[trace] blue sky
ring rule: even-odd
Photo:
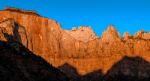
[[[61,24],[64,29],[70,29],[75,26],[75,27],[80,26],[91,26],[98,36],[111,24],[113,24],[116,28],[121,34],[121,35],[126,31],[130,32],[132,35],[137,31],[142,29],[148,32],[150,31],[150,0],[0,0],[0,9],[2,9],[7,6],[8,6],[25,9],[30,10],[34,10],[38,12],[41,16],[47,17],[53,19],[57,21]]]

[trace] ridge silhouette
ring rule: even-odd
[[[67,74],[66,74],[71,80],[72,81],[149,81],[150,79],[150,63],[142,58],[140,57],[130,57],[126,56],[124,57],[119,61],[112,66],[106,74],[103,74],[101,70],[99,70],[88,73],[84,75],[82,75],[78,74],[77,69],[70,65],[71,64],[66,63],[63,65],[59,67],[58,68],[65,73],[69,73]]]
[[[81,75],[77,72],[76,68],[71,65],[67,63],[63,64],[63,65],[58,67],[62,72],[67,73],[69,74],[65,74],[72,80],[70,81],[102,81],[103,74],[102,74],[101,70],[97,70],[89,73],[85,75]]]
[[[7,42],[0,41],[0,81],[69,81],[69,77],[68,79],[65,74],[59,70],[55,68],[47,62],[42,58],[41,57],[34,54],[21,44],[21,43],[14,41],[11,39],[9,38],[12,37],[13,39],[13,36],[6,34],[7,39],[9,39],[9,41]]]
[[[120,62],[115,63],[105,76],[103,81],[149,81],[150,79],[150,63],[147,61],[140,57],[128,57],[126,56],[119,61]]]
[[[17,12],[20,13],[29,14],[37,16],[41,16],[35,12],[36,11],[30,10],[24,10],[16,8],[11,7],[7,7],[6,6],[5,11]]]

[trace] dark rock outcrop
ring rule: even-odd
[[[35,11],[27,10],[29,11],[20,9],[10,7],[6,7],[5,10],[6,11],[17,12],[21,13],[34,15],[39,16],[41,15],[37,14]]]

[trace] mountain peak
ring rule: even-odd
[[[131,36],[129,32],[125,32],[123,36],[125,40],[129,39]]]
[[[108,42],[115,41],[119,39],[120,39],[120,35],[118,31],[117,31],[113,25],[112,25],[108,26],[108,28],[103,32],[102,37],[103,38],[101,38],[103,42]]]
[[[93,40],[98,37],[96,36],[95,32],[90,28],[92,27],[86,26],[79,26],[78,28],[74,27],[73,26],[72,30],[65,30],[66,34],[67,33],[77,40],[84,41],[82,42],[87,42],[91,40]]]
[[[106,31],[117,31],[114,26],[115,25],[109,25]]]

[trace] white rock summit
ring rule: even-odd
[[[95,33],[90,27],[86,26],[81,26],[77,28],[73,27],[72,30],[65,30],[65,32],[69,34],[71,36],[77,40],[79,40],[85,42],[86,42],[96,39],[97,37]]]

